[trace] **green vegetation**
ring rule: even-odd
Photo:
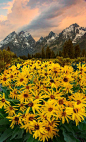
[[[48,47],[45,48],[43,47],[40,54],[40,51],[39,53],[35,53],[34,55],[31,56],[28,52],[28,57],[24,56],[20,56],[20,58],[22,58],[24,60],[35,58],[36,60],[36,58],[40,59],[38,58],[46,59],[50,59],[57,58],[57,56],[63,57],[64,58],[77,59],[79,57],[85,57],[86,56],[86,52],[84,48],[81,52],[80,46],[79,48],[79,44],[76,44],[75,47],[70,39],[67,41],[66,40],[63,46],[62,51],[58,50],[57,49],[57,53],[53,53],[55,52]]]
[[[24,62],[24,60],[19,58],[19,57],[16,56],[16,53],[15,55],[12,51],[11,53],[9,46],[6,51],[5,49],[1,50],[0,51],[0,72],[6,68],[8,68],[8,66],[9,66],[16,63],[20,63]]]

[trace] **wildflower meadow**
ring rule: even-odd
[[[27,60],[23,63],[18,63],[10,66],[6,69],[0,75],[0,132],[0,142],[41,142],[39,141],[46,142],[86,142],[86,64],[84,63],[82,64],[80,63],[76,65],[76,70],[70,65],[64,65],[63,67],[59,64],[52,61],[45,61],[43,62],[39,60]]]

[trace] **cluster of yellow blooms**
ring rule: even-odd
[[[17,64],[17,66],[13,65],[4,71],[4,73],[0,75],[0,83],[1,83],[3,87],[7,87],[10,91],[9,95],[7,97],[7,94],[3,93],[0,94],[0,109],[3,107],[5,111],[8,115],[7,117],[11,123],[10,127],[14,129],[14,125],[18,125],[21,127],[19,128],[24,128],[24,129],[35,137],[35,139],[39,138],[39,141],[44,141],[49,139],[49,138],[53,139],[54,136],[58,135],[58,127],[60,120],[64,124],[66,120],[68,124],[70,120],[72,120],[76,122],[76,127],[79,123],[79,122],[83,121],[86,116],[86,110],[85,112],[86,104],[86,94],[85,96],[86,88],[86,66],[85,64],[81,66],[80,62],[77,69],[79,70],[74,71],[72,67],[73,66],[68,66],[66,65],[62,68],[57,62],[56,64],[51,61],[43,62],[42,64],[42,62],[38,60],[36,61],[28,60],[21,64]],[[12,100],[14,101],[14,105],[13,106],[11,102]],[[78,85],[78,91],[73,88],[77,88]]]

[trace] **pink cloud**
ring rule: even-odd
[[[65,13],[63,14],[60,20],[58,28],[60,30],[64,29],[74,23],[76,23],[83,27],[86,27],[86,17],[85,19],[86,15],[86,2],[83,1],[82,3],[82,1],[76,5],[71,7],[70,9],[66,9]]]
[[[0,16],[0,20],[3,21],[7,20],[7,16],[1,15]]]
[[[57,33],[61,32],[62,30],[74,23],[78,23],[80,26],[84,26],[85,28],[86,18],[86,2],[83,0],[46,0],[48,1],[44,0],[14,0],[12,1],[7,3],[7,5],[2,8],[8,10],[7,16],[4,17],[2,14],[0,17],[1,21],[0,22],[0,40],[4,39],[7,35],[13,31],[17,31],[20,28],[27,25],[31,27],[32,25],[32,31],[30,31],[33,37],[36,39],[40,38],[40,36],[46,36],[51,30]],[[31,4],[33,5],[29,5],[29,1]],[[38,3],[34,2],[37,1]],[[35,26],[36,24],[37,28]],[[34,31],[33,29],[34,27]]]
[[[6,38],[4,37],[11,32],[15,30],[15,31],[19,28],[25,25],[26,25],[37,16],[39,15],[39,13],[38,8],[34,8],[33,10],[28,7],[27,4],[28,0],[18,0],[20,1],[16,0],[11,1],[13,2],[8,2],[7,6],[5,7],[3,7],[3,9],[7,9],[8,11],[7,17],[1,16],[2,21],[1,19],[0,24],[0,39]],[[4,20],[6,21],[3,21]]]

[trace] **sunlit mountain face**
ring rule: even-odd
[[[39,52],[41,52],[43,46],[46,49],[47,46],[56,53],[58,50],[62,50],[62,49],[64,42],[68,40],[69,38],[75,46],[75,44],[79,44],[81,49],[82,51],[82,49],[86,49],[86,28],[84,27],[79,26],[76,22],[75,24],[73,24],[66,28],[61,32],[59,34],[55,33],[52,31],[50,31],[48,35],[44,37],[41,36],[38,41],[35,41],[35,40],[32,36],[28,31],[23,31],[23,30],[17,33],[14,31],[8,35],[5,39],[0,42],[0,48],[2,49],[6,48],[5,49],[9,46],[12,52],[13,51],[17,56],[21,56],[23,55],[27,56],[29,54],[27,53],[32,54]]]

